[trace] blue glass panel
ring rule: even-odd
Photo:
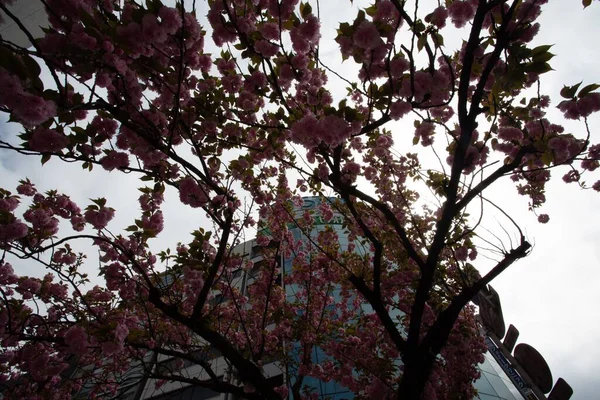
[[[489,375],[488,378],[493,387],[500,397],[504,399],[511,400],[515,400],[515,398],[507,387],[505,383],[500,377],[493,375]]]
[[[487,378],[487,375],[484,371],[479,379],[474,383],[475,388],[477,389],[478,393],[483,394],[497,395],[497,394],[493,387]]]
[[[489,358],[488,360],[489,355],[487,354],[486,353],[484,362],[480,364],[479,365],[478,367],[483,371],[497,375],[497,373],[490,362]]]
[[[497,396],[489,395],[485,394],[481,393],[483,394],[479,394],[478,397],[481,400],[498,400],[501,399]]]

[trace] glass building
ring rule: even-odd
[[[524,398],[502,368],[490,353],[486,352],[484,362],[478,366],[481,372],[481,377],[474,384],[478,394],[475,399],[486,400],[523,400]],[[324,222],[318,215],[318,206],[323,201],[329,201],[334,205],[337,199],[326,199],[315,197],[306,197],[302,207],[296,207],[294,211],[298,217],[306,210],[315,210],[315,227],[310,235],[315,236],[326,227],[332,228],[338,235],[341,250],[348,250],[348,233],[344,231],[342,226],[343,220],[340,215],[335,215],[332,221]],[[312,387],[321,399],[342,400],[349,400],[354,398],[353,393],[335,381],[325,382],[315,378],[305,378],[304,382],[308,386]],[[326,356],[319,348],[313,352],[313,362],[317,363]],[[306,236],[297,227],[289,226],[296,240]],[[291,270],[292,259],[285,259],[284,264],[284,274]],[[368,250],[357,245],[356,252],[365,254]],[[289,296],[293,296],[293,288],[285,288]],[[371,312],[369,305],[364,307],[360,312]]]
[[[505,372],[502,368],[490,353],[486,351],[484,362],[478,366],[481,371],[481,375],[480,379],[476,381],[474,385],[478,393],[476,399],[485,400],[523,400],[524,398]]]
[[[127,400],[149,399],[154,400],[191,400],[195,399],[216,400],[237,400],[234,395],[217,393],[205,388],[194,387],[178,382],[170,382],[157,389],[154,380],[146,379],[136,388],[128,386],[124,393]],[[479,365],[481,376],[474,384],[478,394],[474,399],[487,400],[523,400],[524,398],[494,357],[488,352],[483,363]],[[290,224],[289,229],[296,240],[306,240],[306,250],[310,251],[311,243],[306,234],[314,238],[320,231],[330,228],[334,229],[338,235],[341,249],[345,251],[348,247],[348,234],[343,228],[341,215],[335,214],[332,221],[323,221],[318,214],[318,207],[321,201],[338,201],[334,199],[324,199],[316,197],[309,197],[304,199],[303,207],[294,207],[294,214],[300,218],[305,211],[313,212],[315,223],[311,232],[304,232],[298,227]],[[304,377],[303,385],[309,388],[323,400],[354,400],[354,394],[336,381],[325,382],[313,377]],[[263,260],[255,239],[240,244],[233,251],[247,258],[257,265]],[[241,269],[233,273],[233,285],[243,293],[247,293],[248,288],[253,284],[256,278],[256,270],[245,271]],[[280,384],[284,384],[284,370],[276,361],[265,365],[265,372],[268,378]],[[220,376],[227,376],[226,364],[221,356],[215,353],[210,360],[211,365]],[[199,365],[188,365],[184,367],[185,375],[204,378],[205,373]],[[283,275],[291,273],[293,257],[281,259]],[[312,353],[313,363],[319,363],[327,357],[321,349],[317,348]],[[286,285],[285,289],[288,301],[292,301],[296,292],[294,285]],[[156,368],[167,368],[164,366],[177,360],[159,357]],[[361,255],[369,251],[358,244],[354,250]],[[365,305],[358,312],[372,313],[370,306]],[[212,301],[227,301],[215,292]],[[292,358],[301,352],[293,350]],[[335,298],[339,295],[335,289],[332,294]]]

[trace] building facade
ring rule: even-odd
[[[121,398],[127,400],[189,400],[195,399],[218,400],[236,400],[234,395],[217,393],[205,388],[191,386],[176,382],[168,382],[157,388],[157,382],[151,379],[145,380],[138,384],[133,383],[136,377],[138,382],[142,372],[133,367],[131,374],[131,386],[124,385]],[[481,378],[474,383],[478,393],[476,399],[485,400],[523,400],[524,398],[495,358],[488,352],[483,363],[478,366],[481,372]],[[295,214],[299,219],[306,211],[314,213],[314,227],[309,235],[314,237],[327,227],[336,230],[342,249],[348,249],[348,233],[344,231],[342,215],[334,214],[334,218],[328,221],[323,221],[318,214],[318,207],[321,202],[330,200],[314,197],[305,198],[302,206],[293,208]],[[336,381],[325,382],[309,376],[303,383],[317,393],[320,399],[341,400],[350,400],[354,398],[354,394]],[[245,257],[257,265],[263,260],[256,239],[237,245],[234,252]],[[241,293],[246,293],[256,278],[255,272],[240,269],[233,274],[234,279],[233,284]],[[276,361],[264,366],[265,372],[269,378],[282,384],[286,381],[284,368]],[[207,357],[215,373],[226,378],[228,373],[227,365],[217,351]],[[187,364],[181,366],[184,375],[207,378],[201,366]],[[158,357],[155,368],[171,369],[176,365],[177,360],[166,357]],[[290,225],[289,228],[295,239],[310,241],[306,238],[307,233],[297,226]],[[293,257],[281,259],[283,275],[291,273]],[[326,358],[324,352],[317,348],[312,353],[313,362],[317,363]],[[284,288],[289,300],[293,298],[295,290],[292,284]],[[215,294],[212,301],[221,301],[219,294]],[[366,248],[357,248],[357,252],[368,252]],[[365,306],[360,312],[369,312],[369,307]]]

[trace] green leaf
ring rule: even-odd
[[[544,165],[549,166],[553,160],[554,158],[553,154],[550,150],[549,152],[546,152],[542,155],[541,160],[544,164]]]
[[[418,50],[421,51],[425,46],[427,42],[427,35],[423,34],[425,35],[422,35],[418,38],[417,45]]]
[[[373,17],[376,15],[377,11],[377,6],[374,4],[369,7],[365,8],[365,12],[370,16]]]
[[[565,85],[562,90],[561,88],[560,94],[563,98],[570,99],[572,99],[575,95],[579,87],[582,83],[583,82],[581,82],[577,84],[572,86],[567,86]]]
[[[552,68],[548,63],[544,62],[533,62],[525,66],[525,71],[530,73],[534,73],[540,75],[544,73],[548,72],[552,70]]]
[[[350,24],[345,22],[339,24],[339,27],[337,31],[339,36],[340,35],[349,37],[353,35],[353,29],[350,25]]]
[[[33,79],[38,78],[41,73],[41,69],[38,63],[30,56],[26,54],[22,56],[22,58],[23,64],[26,66],[29,77]]]
[[[21,61],[19,57],[15,55],[12,51],[8,50],[6,47],[0,46],[0,66],[7,70],[9,72],[17,76],[22,79],[26,79],[28,77],[27,70]]]
[[[534,57],[540,54],[548,52],[548,50],[554,45],[544,45],[536,47],[535,48],[531,50],[531,57]]]
[[[419,19],[416,22],[415,20],[414,29],[413,27],[414,32],[419,33],[421,33],[425,31],[426,27],[424,23]]]
[[[356,19],[354,20],[353,25],[354,27],[358,27],[366,18],[365,12],[362,10],[360,10],[357,15]]]
[[[434,33],[432,33],[432,38],[436,47],[443,47],[444,45],[444,39],[442,35],[436,32]]]
[[[96,199],[91,199],[92,202],[100,207],[104,207],[106,204],[106,199],[104,198],[100,198]]]
[[[580,98],[585,96],[599,88],[600,88],[600,85],[596,84],[590,84],[581,89],[578,94],[578,98],[579,96]]]
[[[551,53],[547,52],[542,53],[538,54],[537,55],[533,57],[533,62],[536,63],[543,63],[548,61],[552,59],[555,55]]]
[[[75,118],[73,114],[69,112],[64,112],[59,114],[59,122],[67,125],[72,124],[75,120]]]
[[[294,28],[294,23],[292,19],[287,19],[281,26],[287,30],[292,30],[290,29]]]
[[[300,6],[300,12],[303,19],[305,19],[312,14],[312,9],[311,5],[307,2],[308,3],[301,3]]]

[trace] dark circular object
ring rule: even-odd
[[[522,342],[521,344],[517,345],[514,351],[514,357],[525,371],[531,378],[536,386],[544,393],[548,393],[552,388],[552,383],[553,381],[551,372],[549,367],[543,356],[533,347]]]

